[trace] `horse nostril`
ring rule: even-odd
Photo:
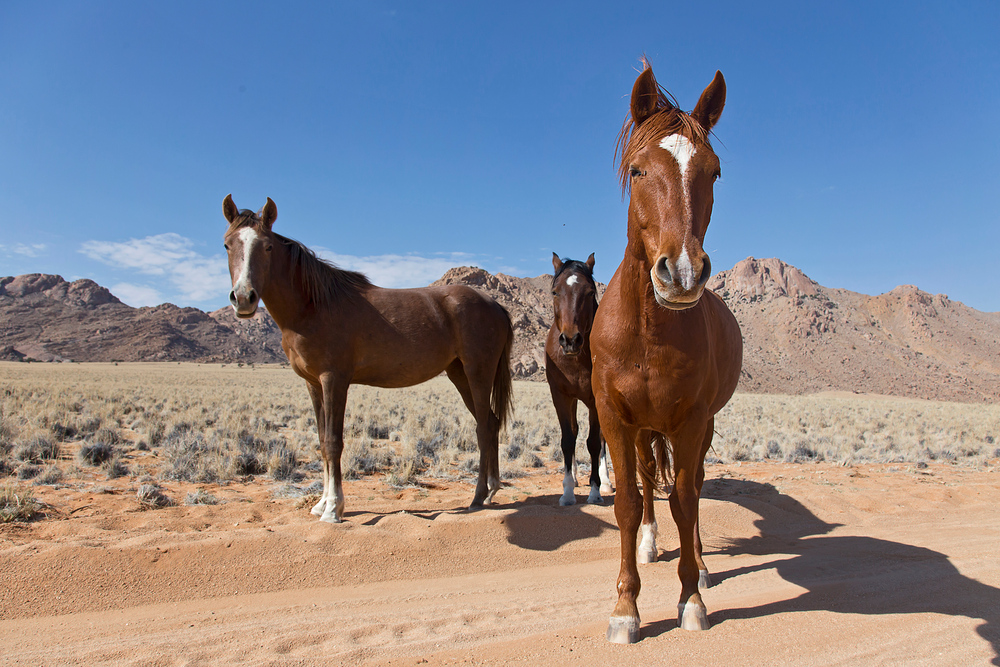
[[[258,296],[255,290],[251,289],[248,296],[250,303],[256,303]]]
[[[704,257],[702,270],[698,280],[698,285],[703,286],[707,283],[711,275],[711,263],[709,258],[707,255]]]
[[[234,306],[238,306],[238,303],[235,292],[234,290],[230,292],[229,299],[230,303]]]
[[[573,348],[578,349],[582,347],[583,339],[582,334],[578,333],[573,336],[572,343]]]
[[[566,347],[568,343],[568,339],[566,335],[564,334],[560,334],[559,338],[559,342],[560,346],[565,347]]]
[[[666,256],[661,256],[655,266],[655,271],[658,278],[665,284],[669,284],[673,282],[673,278],[668,264]]]

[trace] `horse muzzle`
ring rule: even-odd
[[[584,340],[582,335],[579,331],[570,337],[563,333],[560,334],[559,339],[559,344],[564,354],[571,357],[579,355],[582,349]]]
[[[656,301],[660,306],[673,310],[686,310],[698,304],[711,274],[711,263],[707,255],[700,257],[700,266],[694,265],[689,261],[686,252],[677,261],[661,255],[649,273]]]
[[[251,318],[255,315],[259,302],[259,296],[252,287],[247,294],[237,294],[236,289],[230,292],[229,299],[237,317],[243,319]]]

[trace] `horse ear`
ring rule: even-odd
[[[726,84],[721,71],[717,71],[712,81],[704,91],[691,115],[706,131],[710,131],[718,121],[725,105],[726,95]]]
[[[593,270],[595,263],[595,258],[594,253],[591,253],[585,263],[591,271]]]
[[[277,209],[275,204],[269,196],[265,205],[262,210],[261,216],[261,220],[264,227],[269,230],[273,224],[277,217]]]
[[[651,68],[648,64],[636,80],[631,94],[631,113],[635,128],[639,126],[658,109],[659,89]]]
[[[557,254],[553,251],[552,260],[553,267],[556,274],[563,267],[563,263]]]
[[[238,209],[233,201],[231,194],[226,196],[223,202],[223,212],[225,217],[231,225],[239,215]]]

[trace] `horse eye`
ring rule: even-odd
[[[713,175],[713,179],[715,180],[719,180],[717,179],[721,178],[721,170],[716,170],[716,171]]]
[[[224,243],[224,248],[227,250],[229,250],[229,245]]]
[[[635,166],[631,166],[629,171],[630,177],[635,178],[641,176],[646,174]]]
[[[272,248],[272,246],[271,245],[267,245],[265,248],[266,253],[267,252],[271,252]]]

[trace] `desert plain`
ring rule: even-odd
[[[517,382],[515,419],[501,441],[502,488],[493,507],[470,512],[477,455],[457,393],[443,378],[410,390],[352,389],[348,418],[346,522],[331,526],[309,514],[319,480],[314,427],[304,386],[286,367],[191,364],[0,364],[0,445],[5,522],[0,523],[0,665],[383,665],[460,664],[949,665],[1000,664],[1000,470],[1000,407],[991,404],[951,403],[836,393],[801,396],[739,394],[719,417],[701,505],[701,529],[714,586],[703,593],[712,627],[698,634],[676,628],[677,538],[662,489],[656,503],[660,532],[658,562],[641,567],[641,642],[632,646],[610,645],[603,639],[619,566],[619,539],[612,503],[586,505],[587,456],[580,433],[578,504],[562,508],[558,429],[544,383]]]

